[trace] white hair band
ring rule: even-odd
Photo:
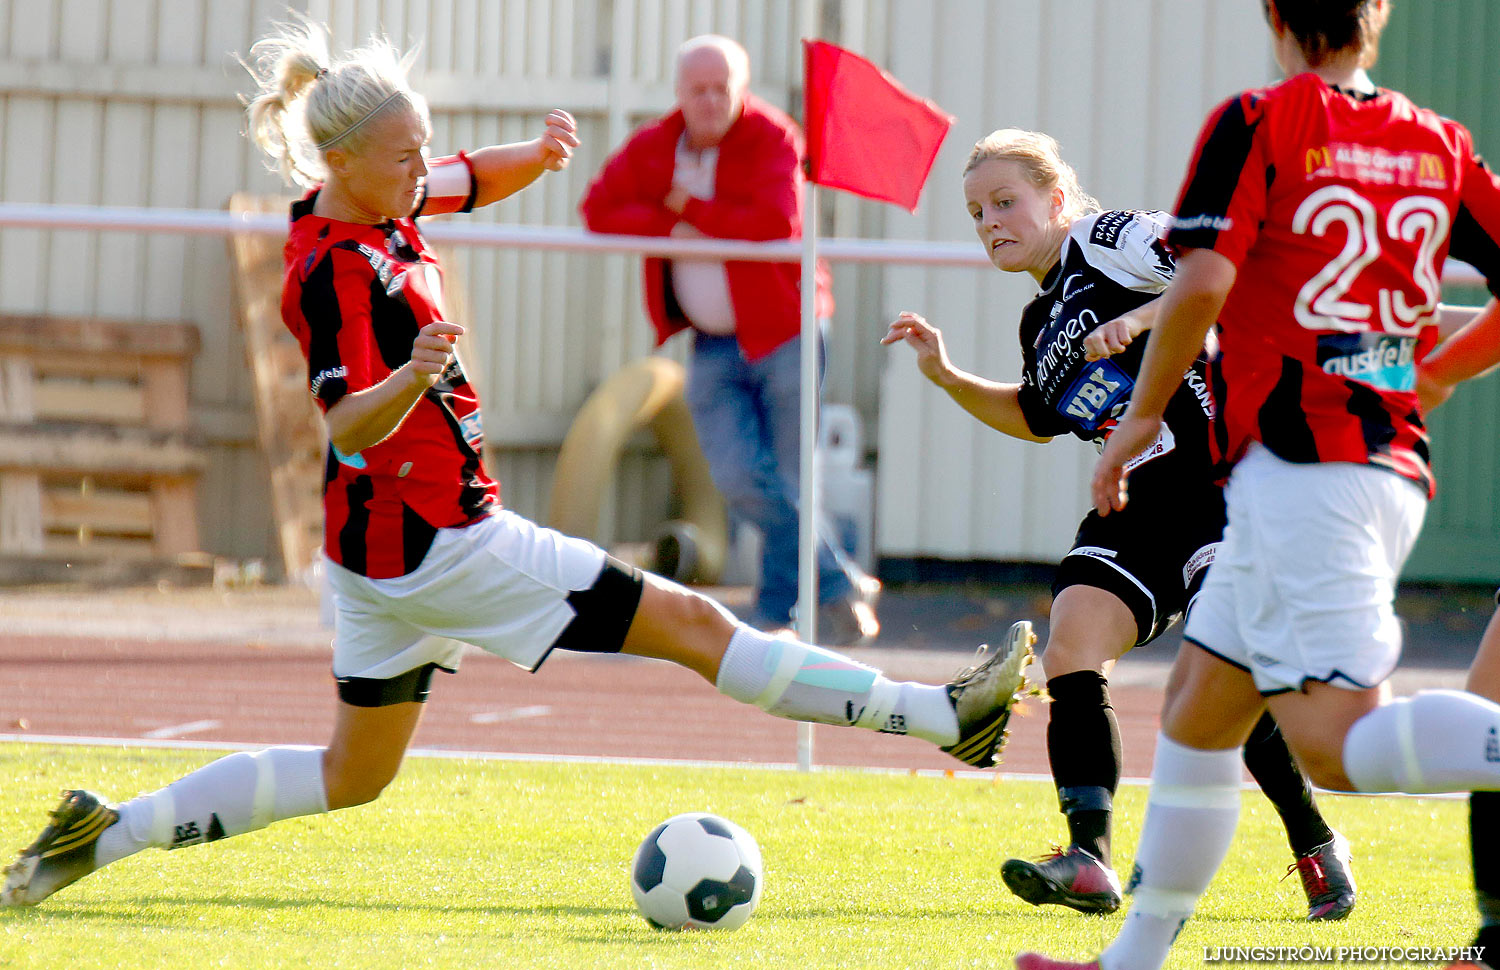
[[[388,96],[373,108],[364,116],[337,135],[317,144],[316,147],[319,151],[323,151],[337,144],[366,123],[375,115],[398,98],[405,97],[405,91],[397,90]]]

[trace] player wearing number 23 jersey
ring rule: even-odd
[[[1244,93],[1223,105],[1204,126],[1167,241],[1175,247],[1212,249],[1236,264],[1241,278],[1254,278],[1256,286],[1234,286],[1218,318],[1223,355],[1211,371],[1218,413],[1214,443],[1226,458],[1236,461],[1255,440],[1286,462],[1359,462],[1387,468],[1433,491],[1428,442],[1414,394],[1416,365],[1434,343],[1441,268],[1448,254],[1474,265],[1496,286],[1500,273],[1500,184],[1475,153],[1467,130],[1388,89],[1361,96],[1332,87],[1312,74],[1302,74],[1272,88]]]

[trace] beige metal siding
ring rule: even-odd
[[[839,193],[824,193],[824,231],[840,235],[957,240],[972,238],[958,198],[957,173],[968,143],[1000,124],[1039,126],[1058,134],[1091,189],[1110,205],[1168,205],[1198,121],[1214,98],[1270,75],[1257,4],[1193,0],[838,0],[312,0],[291,5],[329,23],[341,48],[381,30],[404,48],[419,44],[415,80],[432,101],[436,152],[535,136],[547,109],[564,106],[578,117],[586,145],[568,171],[467,220],[576,226],[575,202],[605,156],[634,126],[670,105],[672,56],[681,39],[710,29],[739,37],[751,51],[756,92],[793,110],[800,99],[800,36],[818,31],[863,52],[960,117],[917,217]],[[288,9],[277,0],[0,0],[0,201],[220,208],[233,191],[284,192],[245,139],[237,96],[249,87],[234,58]],[[885,322],[902,306],[923,311],[945,328],[959,362],[997,378],[1017,371],[1013,320],[1029,288],[993,272],[844,266],[835,272],[840,310],[830,334],[827,398],[856,403],[880,452],[879,550],[882,554],[1052,558],[1076,520],[1092,452],[1070,441],[1039,449],[1008,442],[974,423],[917,379],[909,361],[875,346]],[[1,310],[195,321],[204,338],[192,385],[199,427],[213,445],[213,464],[201,488],[202,532],[209,551],[232,556],[268,555],[272,547],[265,473],[256,448],[243,350],[231,316],[226,248],[217,239],[126,233],[0,230]],[[469,364],[486,397],[486,427],[507,504],[535,518],[544,515],[557,443],[587,393],[621,364],[650,351],[635,258],[473,249],[452,259],[466,280],[474,327]],[[639,538],[666,514],[667,490],[661,462],[630,454],[604,521],[614,537]]]
[[[257,0],[5,0],[0,3],[0,200],[215,209],[235,191],[285,192],[244,137],[239,95],[250,87],[235,58],[288,11],[287,4]],[[577,226],[576,202],[604,157],[634,126],[671,105],[672,56],[682,39],[715,30],[742,38],[753,56],[756,92],[786,107],[800,72],[795,26],[810,16],[807,0],[383,0],[313,0],[290,6],[330,25],[335,47],[345,50],[378,32],[417,52],[413,79],[432,101],[435,152],[535,137],[549,108],[564,107],[578,117],[586,147],[569,170],[466,220]],[[269,555],[272,545],[266,473],[256,448],[243,347],[232,319],[226,247],[214,237],[3,229],[0,256],[8,270],[0,310],[195,321],[203,336],[192,387],[199,428],[213,444],[212,466],[200,490],[204,543],[211,552],[237,557]],[[642,315],[635,258],[474,249],[453,257],[467,285],[475,332],[468,363],[484,394],[491,460],[509,505],[532,517],[544,517],[556,447],[586,394],[619,365],[651,351],[650,331]],[[621,469],[619,493],[604,519],[613,536],[639,538],[666,515],[669,490],[658,461],[630,454]]]
[[[1038,128],[1056,136],[1087,190],[1109,208],[1170,207],[1199,123],[1215,103],[1240,88],[1266,83],[1272,77],[1269,49],[1258,3],[1204,3],[1199,0],[1053,0],[1047,3],[952,0],[932,5],[891,3],[888,36],[901,41],[869,50],[913,89],[931,97],[959,118],[940,155],[917,217],[884,209],[884,234],[894,238],[963,240],[975,238],[961,198],[960,173],[970,145],[992,129],[1004,127]],[[1015,441],[979,424],[918,375],[905,348],[891,348],[879,379],[877,543],[881,555],[1052,561],[1065,549],[1087,504],[1087,482],[1096,453],[1071,437],[1040,446]],[[996,380],[1017,380],[1021,356],[1015,332],[1020,308],[1036,289],[1031,279],[987,270],[924,270],[897,267],[886,270],[867,333],[902,309],[917,310],[942,329],[955,364]]]

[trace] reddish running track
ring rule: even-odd
[[[0,637],[0,735],[178,739],[262,744],[323,742],[330,735],[335,697],[326,650],[230,642],[34,636]],[[499,753],[791,764],[796,760],[797,726],[728,699],[692,673],[667,663],[630,658],[555,653],[535,676],[488,655],[473,652],[456,676],[438,675],[414,747]],[[819,765],[961,770],[964,766],[923,741],[822,725],[816,729],[814,759]],[[1116,686],[1112,693],[1123,736],[1126,776],[1148,776],[1161,699],[1159,687]],[[1033,701],[1013,725],[1002,771],[1046,774],[1045,707]],[[954,672],[948,655],[866,649],[857,655],[900,679],[942,681]]]

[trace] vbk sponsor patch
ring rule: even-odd
[[[1094,430],[1114,417],[1117,408],[1123,409],[1129,398],[1135,380],[1109,359],[1103,359],[1087,365],[1082,373],[1061,397],[1059,411],[1088,430]]]
[[[1416,385],[1416,337],[1372,332],[1319,335],[1317,341],[1316,359],[1320,368],[1327,374],[1360,382],[1385,391],[1413,391]]]

